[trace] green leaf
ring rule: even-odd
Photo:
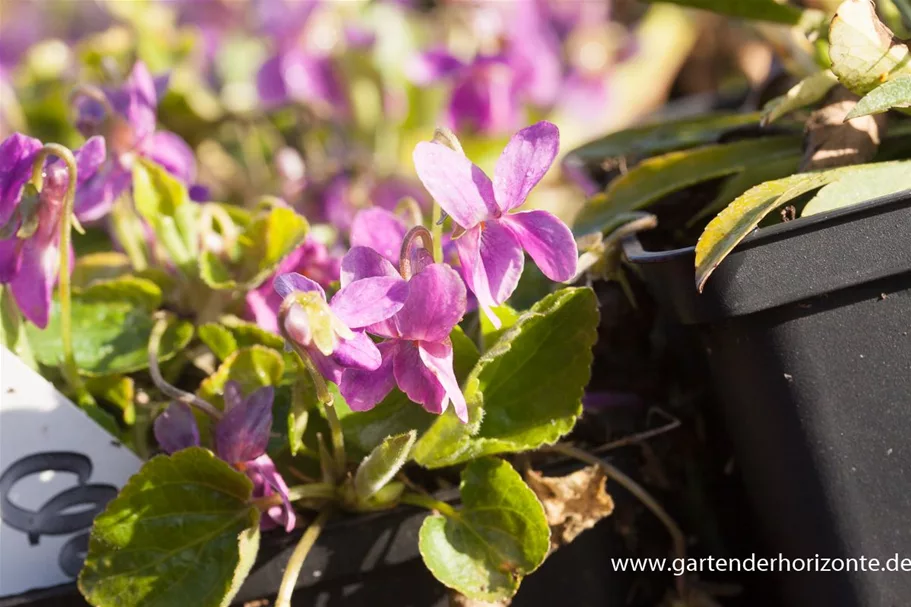
[[[99,280],[109,280],[129,273],[131,269],[129,258],[125,255],[117,252],[106,251],[80,255],[73,268],[71,281],[74,288],[84,288]],[[110,246],[109,236],[106,241],[106,246]]]
[[[488,350],[499,338],[504,333],[519,319],[520,313],[508,305],[504,304],[491,309],[501,322],[501,329],[495,328],[487,316],[484,312],[479,312],[481,331],[481,344],[484,351]]]
[[[840,179],[823,187],[803,208],[801,216],[808,216],[837,209],[853,204],[870,200],[905,190],[911,189],[911,171],[908,163],[872,166],[847,178]]]
[[[804,78],[788,91],[785,95],[772,99],[763,107],[761,124],[766,126],[786,114],[815,103],[823,98],[838,82],[837,76],[830,70],[823,70]]]
[[[318,399],[316,388],[309,373],[302,373],[296,380],[292,388],[292,395],[287,420],[288,445],[293,456],[305,450],[304,435],[308,426],[311,410],[317,407]]]
[[[544,560],[549,550],[550,532],[542,505],[535,495],[509,463],[495,458],[486,458],[470,462],[462,472],[460,490],[463,507],[452,515],[432,514],[424,520],[419,533],[419,548],[426,566],[441,583],[476,601],[497,602],[508,599],[516,593],[523,577],[534,571]]]
[[[790,136],[778,136],[705,146],[692,150],[678,151],[647,159],[620,177],[612,181],[604,193],[597,195],[587,202],[575,220],[573,231],[578,236],[601,231],[617,215],[641,209],[669,194],[701,182],[737,173],[754,164],[763,163],[800,149],[800,138]]]
[[[367,500],[389,483],[407,461],[417,438],[417,433],[414,429],[409,432],[388,437],[369,454],[360,464],[355,474],[354,483],[356,495],[359,500]]]
[[[597,338],[598,311],[595,293],[590,288],[565,288],[544,298],[525,314],[500,338],[495,346],[483,354],[462,387],[469,407],[469,424],[461,424],[451,410],[439,417],[415,445],[414,458],[422,466],[436,468],[466,461],[483,455],[530,450],[556,441],[571,430],[582,410],[581,397],[590,376],[591,350]]]
[[[750,233],[767,214],[804,194],[850,175],[851,179],[858,178],[856,173],[891,166],[901,166],[906,169],[911,165],[911,161],[903,162],[877,163],[836,168],[819,172],[804,173],[765,183],[750,189],[721,212],[707,225],[696,246],[696,287],[701,292],[706,282],[714,270],[738,243]]]
[[[753,187],[769,181],[786,177],[794,174],[798,171],[803,155],[802,151],[796,149],[793,154],[784,155],[766,162],[752,164],[748,166],[741,172],[731,177],[727,180],[711,203],[703,208],[686,223],[688,228],[710,216],[716,214],[748,190]]]
[[[759,125],[760,113],[714,113],[691,118],[654,122],[613,133],[584,145],[567,154],[567,162],[589,162],[600,163],[606,160],[631,157],[645,157],[717,142],[722,135],[734,129],[751,125]]]
[[[213,353],[219,360],[223,361],[238,349],[238,344],[233,334],[228,328],[216,323],[206,323],[198,328],[198,334],[200,339]]]
[[[414,428],[420,435],[437,420],[437,416],[425,410],[419,405],[409,400],[406,395],[395,388],[384,400],[371,410],[363,412],[354,412],[342,418],[341,422],[346,445],[354,448],[365,454],[370,452],[380,444],[388,436],[403,433]]]
[[[0,285],[0,343],[14,353],[27,365],[31,368],[37,370],[38,366],[31,348],[26,331],[25,324],[21,316],[10,289],[4,285]]]
[[[136,413],[134,400],[135,394],[135,386],[132,378],[120,375],[113,375],[104,377],[88,378],[85,383],[86,388],[95,398],[106,401],[117,407],[121,412],[121,418],[126,425],[132,426],[136,420]]]
[[[789,4],[780,3],[775,0],[644,0],[648,2],[663,2],[711,11],[726,16],[745,19],[775,22],[790,25],[795,25],[800,21],[803,13],[801,9]]]
[[[911,66],[908,47],[895,39],[891,31],[881,23],[870,0],[847,0],[839,6],[831,22],[829,34],[829,53],[832,63],[831,68],[842,84],[856,94],[865,95],[885,82],[899,76],[911,74]]]
[[[902,75],[894,78],[874,89],[860,100],[847,115],[846,120],[868,115],[881,113],[893,108],[904,108],[911,107],[911,75]]]
[[[245,395],[261,387],[268,386],[277,386],[282,378],[284,367],[284,361],[280,352],[267,347],[256,345],[240,349],[228,356],[215,372],[201,383],[198,394],[201,398],[210,402],[220,408],[224,407],[222,396],[225,384],[229,381],[236,381]]]
[[[233,334],[238,346],[243,347],[255,345],[263,345],[278,350],[283,350],[284,346],[284,340],[279,336],[264,329],[253,323],[245,321],[233,316],[224,316],[219,319],[222,325],[228,328]]]
[[[453,365],[456,378],[461,382],[465,380],[478,361],[480,354],[475,344],[464,332],[459,326],[456,326],[450,335],[450,339],[453,346]]]
[[[256,288],[274,271],[284,258],[302,244],[309,230],[309,225],[305,218],[289,208],[273,207],[267,211],[259,214],[240,235],[237,243],[239,252],[236,263],[221,259],[208,250],[200,257],[200,275],[209,286],[216,289]]]
[[[168,173],[165,169],[146,159],[142,159],[133,166],[133,194],[137,211],[151,226],[156,236],[174,263],[185,275],[192,276],[196,275],[196,260],[198,252],[197,231],[196,225],[200,207],[190,201],[186,186]]]
[[[80,372],[88,376],[98,376],[128,373],[148,368],[147,346],[153,323],[152,315],[157,287],[153,283],[132,276],[94,284],[85,290],[74,292],[72,313],[74,354]],[[60,303],[56,298],[52,305],[48,326],[44,331],[27,326],[28,335],[40,364],[56,367],[63,358],[60,321]],[[159,359],[163,362],[172,358],[189,344],[193,336],[193,324],[167,314],[168,325],[162,339]]]
[[[204,449],[190,448],[169,456],[157,456],[145,464],[94,522],[85,564],[78,581],[80,590],[89,602],[97,607],[120,606],[169,607],[227,607],[254,563],[259,543],[259,511],[250,504],[253,486],[249,479]]]

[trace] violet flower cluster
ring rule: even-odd
[[[270,456],[266,454],[273,419],[272,410],[275,390],[270,386],[261,388],[244,397],[237,382],[229,381],[224,386],[224,416],[216,421],[212,432],[214,452],[221,459],[247,475],[254,484],[253,497],[260,498],[276,495],[280,496],[282,504],[269,507],[261,521],[261,528],[266,529],[281,527],[289,532],[295,527],[296,517],[289,500],[287,484],[278,472]],[[167,454],[201,444],[199,428],[193,412],[185,403],[174,401],[155,420],[153,430],[159,445]]]
[[[324,378],[337,384],[350,409],[361,412],[373,408],[396,387],[431,413],[442,414],[451,402],[458,419],[468,422],[468,408],[453,369],[453,348],[450,335],[467,310],[469,288],[495,327],[501,325],[492,308],[505,302],[517,287],[527,252],[547,277],[564,282],[575,274],[578,253],[571,232],[561,220],[543,210],[516,212],[553,163],[559,148],[558,128],[543,121],[518,132],[507,145],[497,163],[493,182],[461,152],[436,142],[418,144],[414,156],[416,170],[425,187],[454,221],[453,241],[461,274],[445,263],[435,262],[430,251],[409,240],[403,221],[381,208],[365,211],[355,219],[351,248],[341,261],[341,288],[327,304],[324,290],[318,283],[295,272],[276,277],[273,288],[282,299],[279,330],[310,359]]]

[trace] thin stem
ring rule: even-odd
[[[411,254],[414,246],[415,240],[421,239],[423,248],[428,251],[432,251],[434,246],[433,235],[423,226],[419,225],[410,229],[404,238],[400,253],[400,273],[405,280],[409,280],[413,274],[413,270]]]
[[[290,607],[292,595],[301,570],[308,554],[318,538],[331,513],[331,507],[326,507],[318,514],[316,518],[305,531],[293,552],[286,566],[274,607]]]
[[[424,494],[415,492],[408,492],[400,496],[399,502],[403,504],[407,504],[424,508],[429,510],[436,511],[450,518],[459,518],[459,513],[453,507],[446,503]]]
[[[592,451],[594,453],[602,453],[610,450],[635,444],[655,437],[680,427],[681,423],[679,419],[660,409],[654,409],[671,421],[662,426],[628,436],[602,445]]]
[[[611,464],[583,450],[564,443],[559,443],[552,446],[543,447],[544,449],[571,457],[592,465],[600,467],[606,475],[628,491],[641,502],[664,524],[672,538],[675,555],[679,558],[685,558],[686,552],[686,541],[684,533],[673,519],[655,499],[642,487],[628,476]],[[686,597],[684,576],[678,576],[677,581],[677,593],[682,597]]]
[[[68,178],[60,218],[59,248],[60,252],[59,285],[61,335],[63,354],[62,373],[76,394],[78,402],[83,405],[95,404],[80,376],[74,354],[72,332],[72,296],[70,279],[71,273],[71,228],[73,224],[73,213],[78,175],[75,157],[69,149],[56,143],[43,145],[33,164],[31,180],[39,191],[43,185],[45,160],[52,155],[58,157],[67,166]]]
[[[432,222],[431,226],[433,245],[433,258],[435,263],[443,263],[442,239],[443,223],[442,210],[439,204],[434,200],[432,208]]]
[[[327,483],[313,483],[311,484],[299,485],[289,488],[288,493],[288,499],[292,502],[308,499],[334,499],[336,496],[336,490],[334,486]],[[283,497],[279,494],[275,493],[270,495],[252,499],[251,504],[257,507],[261,512],[275,506],[279,506],[283,504]]]
[[[150,375],[154,383],[162,393],[171,398],[190,406],[195,407],[217,420],[221,419],[223,413],[206,401],[191,393],[186,392],[168,383],[161,374],[158,361],[161,341],[168,324],[167,319],[161,312],[154,314],[155,322],[148,342],[148,358]]]

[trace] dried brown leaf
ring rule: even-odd
[[[806,125],[805,138],[806,149],[801,168],[801,172],[867,163],[876,155],[886,125],[886,114],[864,116],[845,121],[846,116],[856,104],[860,98],[843,87],[837,87],[828,97],[823,107],[813,112]]]
[[[533,470],[528,471],[526,480],[543,505],[548,524],[551,528],[551,549],[555,550],[561,546],[572,542],[579,534],[595,525],[598,521],[612,513],[614,506],[613,501],[605,489],[606,475],[600,467],[590,466],[564,477],[545,477]]]

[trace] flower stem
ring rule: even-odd
[[[291,607],[291,597],[306,557],[318,538],[331,513],[331,508],[327,507],[318,514],[316,518],[305,531],[293,552],[286,566],[274,607]]]
[[[336,490],[334,486],[326,483],[310,483],[312,484],[299,485],[290,487],[288,491],[288,499],[292,502],[308,499],[334,499],[336,496]],[[272,507],[282,505],[283,501],[281,494],[276,493],[274,494],[254,499],[250,502],[262,511],[267,510]]]
[[[400,253],[400,273],[405,280],[409,280],[413,274],[412,257],[412,251],[416,240],[421,239],[423,248],[428,251],[432,251],[434,246],[434,240],[429,230],[423,226],[419,225],[410,229],[404,237]]]
[[[433,258],[435,263],[443,263],[442,241],[443,219],[441,206],[434,200],[432,211],[432,225],[431,223],[433,246]]]
[[[544,449],[571,457],[592,465],[600,467],[608,477],[628,491],[644,505],[664,524],[672,538],[675,555],[679,558],[685,558],[686,552],[686,539],[684,533],[673,519],[655,499],[641,486],[628,476],[611,464],[602,459],[583,450],[564,443],[559,443],[552,446],[546,446]],[[686,597],[684,576],[678,576],[677,581],[677,593],[682,597]]]
[[[168,326],[167,319],[163,313],[159,312],[154,315],[155,322],[148,343],[148,351],[149,372],[154,384],[163,394],[180,402],[196,408],[217,420],[221,419],[223,413],[208,402],[191,393],[182,390],[168,383],[161,374],[158,361],[161,340]]]
[[[453,507],[446,503],[421,493],[413,492],[408,492],[400,496],[399,501],[401,503],[425,508],[429,510],[434,510],[450,518],[459,519],[459,513]]]
[[[284,321],[280,318],[279,325],[285,339],[292,347],[313,380],[319,402],[323,405],[330,430],[333,452],[334,470],[336,478],[344,479],[347,468],[347,460],[344,443],[344,434],[334,404],[332,395],[329,391],[325,380],[313,362],[306,350],[285,334]]]
[[[71,271],[71,229],[73,225],[73,214],[77,181],[77,165],[73,154],[67,147],[54,143],[43,145],[34,162],[31,180],[38,190],[42,188],[44,165],[49,155],[56,156],[66,164],[68,175],[67,186],[61,211],[59,243],[60,257],[59,280],[58,284],[60,304],[60,323],[63,354],[62,369],[63,375],[74,391],[80,405],[95,405],[94,400],[86,388],[80,376],[74,354],[72,332],[72,296],[70,279]]]

